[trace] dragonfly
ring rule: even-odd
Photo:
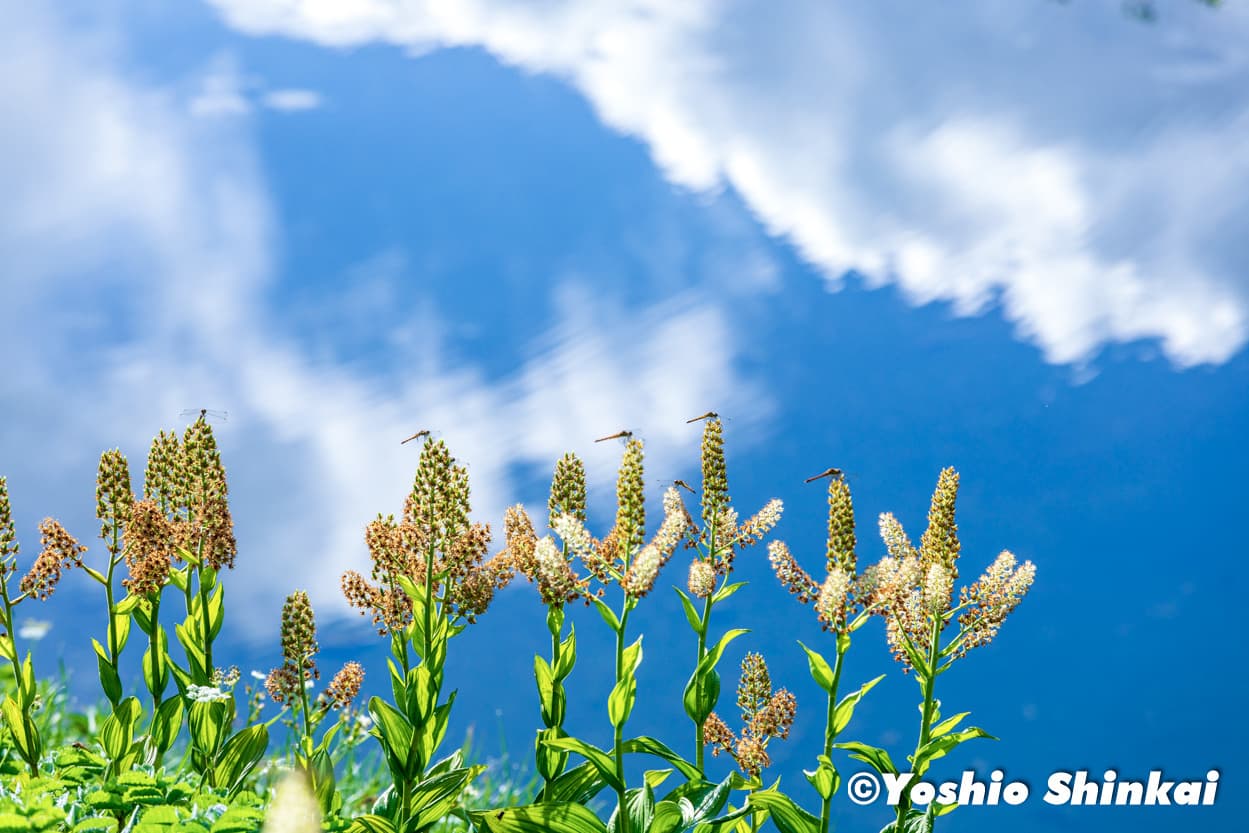
[[[844,480],[846,475],[841,469],[834,467],[830,467],[825,471],[804,480],[804,483],[809,483],[827,477],[834,478],[840,480]]]
[[[401,441],[401,445],[423,437],[431,437],[431,431],[427,429],[423,429]]]
[[[596,439],[594,442],[597,443],[615,439],[620,439],[626,441],[633,437],[633,432],[627,429],[623,429],[618,432],[613,434]]]
[[[686,424],[690,424],[698,421],[714,419],[721,419],[720,415],[716,412],[712,411],[705,412],[705,414],[686,420]]]
[[[697,494],[697,490],[684,480],[680,479],[666,479],[664,480],[655,481],[656,484],[664,488],[675,487],[685,490],[692,494]]]
[[[185,419],[194,417],[198,420],[207,420],[228,421],[228,411],[201,408],[199,409],[188,409],[181,412],[180,417]]]

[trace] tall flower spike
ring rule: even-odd
[[[952,582],[958,578],[957,560],[960,552],[960,543],[957,536],[958,529],[955,519],[955,507],[959,483],[959,474],[951,467],[941,471],[932,499],[928,519],[928,526],[921,539],[920,558],[925,568],[934,563],[940,564],[948,571]]]
[[[156,502],[166,514],[187,503],[181,493],[180,472],[182,465],[182,454],[177,435],[172,433],[168,434],[161,430],[151,444],[144,475],[144,499]]]
[[[853,577],[839,567],[834,567],[829,573],[820,588],[816,601],[817,616],[824,630],[834,631],[840,633],[846,630],[846,616],[850,591],[853,585]]]
[[[102,521],[100,537],[107,541],[107,546],[114,559],[119,553],[121,541],[113,540],[112,533],[115,527],[120,528],[128,521],[134,501],[127,460],[118,448],[103,452],[98,467],[96,492],[97,504],[97,518]]]
[[[88,548],[79,545],[57,520],[46,518],[40,525],[42,551],[37,557],[30,570],[21,580],[19,584],[20,591],[45,600],[51,596],[65,569],[82,565],[81,555]]]
[[[316,630],[314,614],[307,593],[303,591],[296,591],[286,598],[282,609],[281,630],[281,640],[283,655],[286,664],[293,668],[302,668],[306,678],[310,679],[319,677],[315,667],[315,656],[319,650],[316,640]]]
[[[773,529],[780,520],[783,510],[782,500],[772,499],[761,508],[758,513],[742,524],[737,534],[737,538],[741,546],[751,546],[761,541],[764,536]]]
[[[705,524],[714,524],[720,510],[728,506],[730,501],[723,444],[722,423],[717,417],[705,420],[701,448],[702,498],[702,518]]]
[[[642,441],[631,437],[627,442],[618,474],[617,483],[617,504],[616,529],[623,538],[619,542],[626,557],[643,545],[645,538],[645,524],[643,446]]]
[[[553,525],[554,518],[561,514],[571,515],[584,523],[586,519],[586,480],[584,466],[581,460],[573,453],[566,453],[556,464],[550,491],[548,504],[549,514],[549,524]]]
[[[855,547],[856,546],[855,525],[852,500],[848,483],[843,478],[831,478],[829,482],[828,495],[829,512],[828,516],[827,559],[827,568],[830,573],[837,569],[852,576],[857,571]]]
[[[456,465],[445,443],[441,440],[428,442],[423,446],[413,487],[405,506],[405,520],[413,524],[432,540],[436,548],[442,550],[469,526],[470,494],[466,468]]]
[[[16,557],[20,549],[16,537],[12,519],[10,502],[6,477],[0,477],[0,564],[7,564]]]
[[[192,533],[203,542],[203,558],[205,563],[215,570],[233,567],[237,550],[232,520],[228,505],[228,491],[225,471],[210,425],[204,420],[196,420],[185,432],[182,447],[182,464],[180,474],[181,496],[187,503],[193,528]]]
[[[621,586],[627,594],[636,598],[641,598],[647,595],[653,588],[659,572],[665,560],[659,549],[653,544],[648,544],[639,551],[620,582]]]

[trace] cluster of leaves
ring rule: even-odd
[[[769,822],[782,833],[827,833],[841,777],[832,755],[845,754],[886,774],[899,771],[886,750],[842,738],[857,705],[883,677],[844,693],[840,686],[853,634],[876,616],[884,620],[887,646],[921,688],[919,737],[908,768],[918,775],[964,741],[991,736],[977,727],[959,729],[966,712],[942,719],[935,681],[971,649],[990,641],[1032,583],[1033,567],[1004,551],[978,581],[954,595],[960,551],[954,514],[958,477],[951,468],[941,473],[920,546],[914,547],[892,514],[879,519],[886,553],[880,562],[860,571],[851,491],[839,469],[829,469],[825,578],[817,582],[779,540],[766,547],[776,575],[832,636],[833,659],[803,644],[812,677],[827,697],[823,748],[806,776],[820,801],[818,817],[776,783],[764,783],[773,745],[787,739],[798,705],[792,693],[774,687],[763,655],[747,653],[737,691],[741,731],[722,718],[720,664],[729,645],[749,631],[712,632],[713,612],[745,586],[731,577],[736,556],[766,539],[781,518],[781,502],[773,499],[743,522],[731,503],[720,419],[710,412],[703,421],[700,489],[676,480],[663,495],[663,520],[647,538],[643,444],[628,433],[617,479],[615,518],[600,539],[589,532],[584,465],[566,454],[554,469],[545,537],[521,505],[507,510],[504,550],[490,555],[490,526],[472,521],[468,475],[442,441],[427,437],[400,516],[379,516],[365,529],[372,573],[345,572],[342,591],[389,642],[389,694],[355,707],[365,669],[350,661],[314,696],[318,681],[316,622],[307,594],[296,589],[285,601],[281,623],[282,661],[256,689],[213,659],[226,610],[223,577],[236,556],[223,464],[203,415],[179,438],[161,432],[149,455],[142,498],[132,494],[126,459],[116,450],[103,454],[96,491],[105,559],[98,569],[82,557],[87,549],[51,518],[41,525],[43,549],[14,591],[18,547],[4,481],[0,478],[0,652],[10,673],[0,705],[0,830],[222,831],[345,831],[349,833],[538,833],[753,833]],[[551,656],[534,656],[538,716],[532,781],[503,778],[459,749],[440,755],[457,693],[445,680],[449,648],[517,575],[533,582],[546,609]],[[99,718],[69,719],[61,690],[36,679],[32,652],[20,653],[13,611],[20,603],[50,597],[64,571],[80,568],[102,588],[106,615],[103,641],[92,639],[105,706]],[[676,588],[693,637],[693,663],[680,705],[694,727],[689,757],[651,735],[630,736],[626,727],[637,706],[644,637],[630,634],[630,616],[655,587],[661,570],[681,548],[692,552],[685,589]],[[563,725],[577,658],[577,637],[564,608],[576,600],[594,607],[615,639],[614,676],[605,707],[611,746],[568,734]],[[119,663],[134,624],[146,638],[141,677],[146,698],[127,694]],[[913,807],[906,796],[884,831],[929,831],[950,806]],[[181,655],[173,655],[160,614],[169,597],[182,603],[183,617],[173,628]],[[717,781],[708,777],[705,750],[731,757],[737,768]],[[625,758],[639,755],[662,763],[631,785]],[[271,750],[270,729],[281,720],[288,732],[284,747]],[[684,505],[681,488],[699,498],[698,519]]]

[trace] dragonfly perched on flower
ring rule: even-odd
[[[197,420],[214,421],[228,421],[228,412],[223,410],[217,410],[202,408],[198,409],[186,409],[181,412],[180,417],[185,419],[194,417]]]
[[[732,420],[728,417],[723,416],[717,412],[713,411],[709,411],[699,416],[695,417],[686,420],[686,424],[690,424],[701,421],[708,420],[719,420],[723,422],[728,422]]]

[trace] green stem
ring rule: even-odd
[[[696,672],[706,654],[706,638],[708,631],[712,606],[711,595],[705,599],[703,614],[700,621],[700,629],[698,633],[697,654],[695,667]],[[695,764],[700,774],[705,774],[704,760],[705,752],[705,721],[696,725],[696,737]],[[701,680],[696,680],[696,702],[701,702]]]
[[[920,751],[929,742],[934,712],[935,696],[935,679],[937,675],[937,665],[940,653],[940,621],[932,617],[930,640],[928,648],[928,668],[924,670],[922,715],[920,731],[915,753],[912,757],[912,761],[917,760]],[[909,796],[904,794],[898,804],[895,831],[902,832],[906,815],[910,808]]]
[[[695,668],[695,674],[706,653],[706,641],[712,608],[713,593],[705,599],[698,635],[697,654]],[[704,760],[705,756],[705,720],[696,726],[696,736],[695,765],[700,774],[705,774]],[[708,559],[714,570],[716,547],[716,524],[713,520],[717,517],[718,507],[712,514],[713,521],[710,525],[708,548]],[[701,703],[702,688],[701,679],[695,678],[695,703]],[[727,574],[723,580],[727,581]]]
[[[629,821],[627,809],[627,792],[623,756],[623,732],[624,722],[614,727],[613,753],[615,762],[616,775],[620,785],[618,789],[618,809],[616,830],[620,833],[629,833]],[[626,628],[629,614],[629,606],[627,595],[620,618],[620,627],[617,631],[615,667],[617,685],[623,679],[623,657]]]
[[[843,658],[849,644],[847,639],[843,648],[843,641],[840,634],[837,640],[837,647],[833,669],[833,677],[828,695],[824,750],[824,756],[831,758],[835,738],[834,725],[837,695],[843,664]],[[831,821],[832,803],[832,796],[822,799],[820,822],[820,833],[828,833]]]

